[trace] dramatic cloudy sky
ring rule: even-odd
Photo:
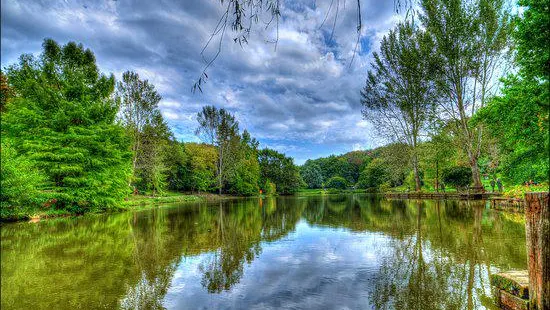
[[[270,147],[290,155],[301,165],[306,159],[372,147],[379,144],[370,132],[368,123],[361,119],[360,92],[372,54],[379,47],[379,40],[400,18],[394,14],[394,0],[362,0],[363,29],[357,55],[351,64],[356,38],[356,13],[355,1],[340,0],[338,17],[332,38],[332,22],[338,0],[333,1],[332,12],[323,24],[332,0],[319,0],[283,1],[277,49],[269,41],[275,39],[275,28],[256,27],[247,45],[242,48],[233,42],[234,33],[228,32],[222,43],[222,53],[208,72],[209,80],[203,87],[203,93],[191,93],[191,87],[205,66],[200,53],[215,27],[224,9],[219,0],[143,1],[110,0],[94,2],[69,0],[61,1],[1,0],[1,63],[3,67],[15,62],[21,53],[40,53],[42,40],[48,36],[61,43],[76,41],[93,50],[103,73],[114,73],[117,78],[126,70],[137,71],[142,77],[152,81],[163,97],[160,107],[178,139],[185,141],[198,141],[193,132],[196,127],[195,114],[206,104],[226,108],[235,114],[240,123],[241,129],[246,128],[260,141],[262,147]],[[216,52],[217,40],[206,52],[206,58]]]

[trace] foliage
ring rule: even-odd
[[[185,143],[184,145],[185,153],[188,159],[187,165],[189,173],[188,175],[189,179],[184,182],[191,191],[209,191],[215,188],[216,181],[215,177],[218,153],[215,147],[207,144]]]
[[[304,165],[300,167],[300,174],[307,186],[307,188],[313,189],[314,188],[322,188],[323,184],[323,177],[320,166],[315,161],[308,160]]]
[[[548,183],[542,183],[544,184],[532,185],[517,185],[508,187],[504,189],[503,194],[505,197],[518,198],[524,199],[525,195],[525,193],[532,192],[549,192],[550,188]]]
[[[549,147],[549,121],[550,91],[549,87],[550,71],[550,53],[547,48],[550,37],[548,28],[549,18],[549,7],[547,1],[534,1],[519,1],[520,5],[528,6],[521,17],[517,17],[515,21],[517,26],[514,36],[517,49],[516,62],[519,67],[518,74],[508,76],[504,81],[501,95],[495,97],[489,102],[488,106],[479,112],[473,120],[484,124],[498,141],[502,158],[500,165],[501,171],[507,178],[518,184],[531,179],[542,181],[549,180],[549,165],[548,161]]]
[[[112,208],[117,206],[128,192],[127,181],[130,171],[130,157],[128,140],[124,134],[122,127],[114,123],[118,108],[112,97],[114,86],[114,77],[100,74],[92,52],[73,42],[61,47],[55,41],[48,39],[44,41],[42,55],[38,58],[28,55],[21,56],[19,63],[8,68],[7,73],[9,83],[17,93],[17,97],[9,101],[3,119],[2,134],[11,140],[21,158],[27,158],[46,175],[50,194],[56,201],[51,206],[68,210],[75,213]]]
[[[123,73],[122,80],[117,84],[116,99],[120,107],[120,119],[132,143],[132,160],[133,182],[141,191],[163,192],[165,185],[165,173],[166,169],[163,162],[163,147],[170,138],[171,133],[158,108],[158,104],[162,98],[148,80],[141,80],[138,73],[128,71]]]
[[[376,160],[371,161],[367,167],[361,172],[358,183],[358,188],[366,189],[372,191],[377,191],[382,184],[388,180],[388,176],[387,169],[383,162],[379,159],[374,159]]]
[[[503,0],[481,0],[475,1],[453,0],[423,0],[421,20],[424,27],[435,43],[435,61],[437,70],[432,76],[442,98],[439,102],[438,113],[434,116],[440,121],[450,125],[468,159],[468,163],[472,169],[472,178],[475,187],[481,187],[481,176],[478,165],[483,139],[483,131],[479,125],[473,125],[469,123],[470,117],[486,104],[486,99],[497,90],[493,86],[500,68],[506,59],[504,51],[507,46],[510,29],[510,17]]]
[[[348,186],[348,182],[343,177],[335,176],[326,181],[326,188],[333,189],[338,189],[343,190],[347,188]]]
[[[217,164],[217,168],[218,190],[221,195],[224,184],[224,179],[227,175],[227,168],[233,163],[229,162],[231,159],[230,146],[235,143],[234,139],[238,139],[238,124],[233,115],[223,108],[219,109],[213,106],[204,106],[201,111],[197,115],[197,119],[199,126],[195,132],[204,142],[214,145],[218,149]]]
[[[364,118],[370,121],[381,135],[391,140],[406,144],[411,150],[411,159],[415,182],[414,186],[418,192],[421,186],[418,163],[417,148],[421,134],[426,131],[430,114],[433,110],[438,99],[434,83],[430,78],[433,74],[434,66],[431,56],[434,48],[430,36],[423,31],[414,27],[410,22],[399,24],[394,30],[390,30],[389,34],[382,39],[380,50],[380,54],[375,52],[371,70],[369,70],[365,88],[361,92]]]
[[[245,130],[241,137],[235,137],[231,149],[231,165],[228,171],[227,182],[228,192],[248,196],[257,195],[259,191],[260,165],[259,166],[257,150],[258,142]]]
[[[360,173],[372,158],[371,159],[370,151],[353,151],[338,156],[332,155],[328,157],[320,158],[311,160],[307,160],[305,164],[301,167],[301,174],[308,187],[313,188],[321,188],[323,181],[335,176],[340,176],[346,179],[349,184],[354,184],[358,181]],[[319,168],[320,176],[316,173]]]
[[[18,156],[15,150],[7,139],[3,138],[1,143],[0,154],[1,163],[0,168],[0,173],[1,177],[0,182],[0,203],[1,211],[0,218],[17,218],[25,214],[31,205],[41,202],[35,198],[39,197],[38,189],[45,178],[28,158],[22,156]]]
[[[274,195],[277,193],[276,184],[268,180],[267,179],[265,183],[262,187],[265,195],[268,196]]]
[[[472,173],[471,168],[462,166],[453,166],[455,167],[450,167],[443,169],[442,174],[442,179],[445,184],[452,186],[458,189],[461,189],[466,187],[470,184],[471,180],[471,175]]]
[[[260,167],[260,184],[266,184],[267,181],[274,183],[278,194],[293,194],[298,190],[301,184],[301,180],[298,167],[293,164],[293,159],[282,154],[274,150],[265,148],[259,151],[258,156]],[[266,192],[266,187],[262,189]]]
[[[15,92],[13,88],[9,85],[6,75],[1,71],[0,72],[0,112],[4,112],[5,108],[6,105],[9,100],[15,96]]]

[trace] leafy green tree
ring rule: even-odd
[[[238,124],[233,115],[223,108],[219,109],[213,106],[204,106],[201,112],[197,113],[197,119],[199,126],[195,132],[203,141],[211,144],[217,147],[218,151],[217,175],[218,183],[218,189],[220,195],[224,185],[224,178],[228,166],[231,159],[230,155],[231,140],[236,138],[238,135]]]
[[[374,159],[362,172],[359,178],[358,187],[372,191],[377,191],[383,183],[388,180],[388,176],[387,169],[383,163],[380,159]]]
[[[258,143],[255,139],[251,137],[248,131],[244,130],[242,136],[234,138],[231,149],[231,165],[228,170],[227,182],[227,186],[230,192],[241,195],[249,196],[258,194],[259,190],[260,167],[258,160],[257,151]]]
[[[165,189],[167,177],[167,169],[165,161],[166,154],[169,142],[172,138],[172,134],[168,126],[160,113],[157,109],[153,114],[152,119],[145,126],[140,136],[140,148],[136,157],[137,159],[134,172],[136,179],[136,183],[140,189],[153,192],[154,193],[161,192]]]
[[[0,204],[1,210],[0,219],[13,218],[17,218],[21,215],[25,214],[25,210],[30,208],[33,204],[35,204],[40,196],[39,188],[45,179],[28,157],[18,155],[8,139],[3,138],[1,143],[0,156],[1,161],[0,170],[0,188]]]
[[[323,184],[323,176],[319,165],[313,161],[308,160],[300,169],[300,174],[302,178],[307,185],[307,187],[312,189],[315,188],[322,188]]]
[[[282,154],[274,150],[265,148],[267,149],[260,150],[258,154],[258,158],[260,166],[260,184],[265,184],[269,181],[275,184],[277,192],[281,194],[291,194],[297,191],[301,184],[301,180],[298,167],[293,164],[293,159]],[[263,188],[264,192],[267,188]]]
[[[369,70],[365,88],[361,92],[364,118],[373,123],[377,131],[383,136],[395,141],[405,144],[409,147],[414,175],[416,192],[420,190],[421,186],[419,171],[418,146],[422,133],[426,131],[429,117],[437,101],[437,95],[434,83],[430,79],[434,65],[430,56],[433,52],[433,42],[428,34],[408,23],[400,24],[386,36],[382,39],[380,54],[374,53],[373,69]]]
[[[6,75],[1,71],[0,72],[0,112],[4,112],[5,108],[6,105],[9,100],[15,96],[15,93],[13,88],[8,83]]]
[[[120,118],[132,143],[132,163],[134,182],[143,190],[162,190],[162,177],[161,156],[157,144],[161,143],[162,136],[169,135],[170,131],[164,122],[158,108],[158,104],[162,98],[148,80],[141,80],[138,74],[130,71],[125,71],[122,76],[122,81],[118,82],[116,92],[116,99],[120,106]]]
[[[472,173],[471,168],[462,166],[453,166],[455,167],[450,167],[443,170],[442,174],[442,178],[446,185],[450,185],[458,189],[466,188],[471,182],[471,177]]]
[[[523,0],[518,3],[526,8],[523,14],[515,19],[516,28],[513,36],[517,51],[515,62],[519,69],[517,74],[506,77],[500,95],[491,99],[486,107],[475,116],[474,121],[478,123],[482,123],[497,140],[502,158],[500,164],[503,174],[512,181],[518,184],[530,179],[542,181],[549,180],[549,165],[548,161],[549,147],[549,129],[550,83],[550,54],[548,47],[550,40],[550,31],[548,27],[550,16],[548,2],[539,0]]]
[[[12,141],[18,155],[28,158],[46,175],[50,194],[55,200],[54,207],[67,209],[75,213],[107,209],[117,206],[128,191],[127,183],[131,165],[131,154],[128,150],[129,142],[121,126],[114,123],[118,108],[112,96],[114,88],[114,76],[108,77],[100,73],[93,52],[73,42],[60,47],[54,40],[46,39],[43,44],[43,52],[38,59],[29,54],[21,56],[19,63],[11,66],[7,70],[8,81],[18,95],[8,102],[7,111],[3,116],[2,135]]]
[[[209,191],[215,188],[216,184],[216,169],[218,160],[217,158],[218,154],[217,149],[213,146],[208,144],[188,143],[184,143],[185,155],[189,158],[188,163],[189,174],[190,178],[187,182],[191,191]]]
[[[168,142],[165,148],[164,161],[167,171],[167,181],[168,189],[175,191],[182,191],[190,188],[190,175],[191,171],[189,165],[189,156],[186,154],[184,144],[172,139],[168,141]]]
[[[347,180],[342,177],[336,176],[331,178],[326,182],[326,187],[332,189],[338,189],[343,190],[347,188],[348,187],[348,183]]]
[[[470,125],[470,118],[478,110],[486,105],[486,99],[497,90],[493,86],[505,57],[504,51],[507,46],[510,29],[510,17],[503,0],[478,0],[474,1],[460,0],[422,0],[422,24],[435,43],[435,54],[438,71],[434,72],[433,76],[439,92],[443,98],[439,101],[437,117],[451,125],[468,159],[472,172],[472,179],[476,188],[482,188],[480,171],[478,161],[481,155],[483,132],[480,125]]]

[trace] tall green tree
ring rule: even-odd
[[[132,155],[133,181],[141,184],[143,189],[147,188],[152,186],[151,181],[157,178],[153,175],[157,172],[151,167],[159,167],[160,155],[155,145],[159,140],[152,141],[157,136],[167,134],[169,130],[162,119],[158,108],[158,104],[162,98],[148,80],[142,80],[136,72],[127,71],[123,73],[121,81],[117,83],[116,98],[120,106],[120,118],[132,143]],[[144,176],[146,182],[137,180],[140,175]]]
[[[518,5],[525,7],[523,13],[516,17],[514,23],[516,25],[513,36],[516,49],[515,62],[518,72],[505,78],[501,94],[491,99],[486,107],[479,111],[475,118],[476,123],[482,123],[497,140],[502,156],[500,167],[504,175],[514,182],[518,184],[530,179],[546,182],[549,178],[549,140],[550,70],[550,53],[548,47],[550,43],[550,7],[547,0],[521,0]]]
[[[369,70],[365,88],[361,92],[364,118],[370,121],[381,135],[390,139],[407,145],[410,149],[411,160],[414,174],[416,192],[420,190],[421,184],[419,173],[418,147],[422,134],[426,132],[429,116],[438,99],[434,83],[430,80],[434,68],[430,57],[434,49],[431,37],[408,22],[399,25],[382,39],[380,53],[374,53],[374,60],[371,71]]]
[[[197,113],[197,120],[199,125],[195,132],[203,141],[217,147],[218,151],[217,176],[218,182],[218,190],[221,195],[224,183],[224,177],[227,171],[228,163],[231,159],[230,153],[231,141],[238,136],[238,124],[233,115],[223,108],[219,109],[213,106],[204,106],[201,112]]]
[[[258,141],[250,136],[248,131],[244,130],[242,135],[233,139],[230,151],[232,157],[228,171],[227,180],[227,186],[229,191],[235,194],[249,196],[258,194],[259,188],[260,168],[258,160]]]
[[[312,189],[315,188],[321,188],[323,185],[323,177],[320,166],[314,161],[308,160],[300,169],[300,174],[302,178],[307,185],[307,187]]]
[[[138,151],[134,174],[136,178],[136,184],[143,190],[152,191],[154,194],[158,192],[163,192],[166,186],[167,174],[167,159],[169,148],[169,142],[173,139],[171,131],[161,115],[160,111],[156,110],[153,114],[152,118],[145,126],[140,136],[140,148]]]
[[[495,84],[501,71],[509,36],[510,26],[510,17],[503,0],[422,0],[422,10],[421,19],[424,27],[435,43],[438,71],[433,75],[439,91],[443,98],[439,100],[438,117],[446,122],[450,121],[468,158],[472,173],[473,184],[477,188],[482,188],[480,171],[478,161],[481,154],[483,133],[480,125],[471,126],[470,119],[479,109],[486,105],[487,98],[496,91]]]
[[[184,146],[185,153],[188,158],[187,164],[189,173],[189,180],[185,182],[191,191],[197,191],[201,192],[210,191],[216,188],[216,176],[218,159],[217,158],[218,154],[217,150],[214,146],[209,144],[185,143]]]
[[[47,183],[42,186],[48,189],[48,195],[54,199],[51,205],[57,208],[64,208],[76,213],[105,209],[117,206],[128,191],[127,180],[130,172],[131,158],[128,140],[124,133],[123,128],[115,123],[118,107],[112,96],[114,88],[114,76],[106,76],[100,73],[95,61],[95,55],[89,50],[73,42],[61,46],[51,39],[46,39],[43,44],[43,53],[37,58],[31,55],[22,55],[19,63],[9,67],[6,72],[10,85],[18,95],[8,102],[2,121],[2,136],[11,140],[18,155],[29,159],[47,177]]]
[[[267,184],[271,182],[275,184],[277,192],[281,194],[291,194],[295,192],[300,188],[301,180],[298,167],[293,164],[293,159],[282,154],[274,150],[265,148],[259,151],[258,158],[261,170],[260,179],[260,184]],[[266,192],[266,187],[262,189]]]

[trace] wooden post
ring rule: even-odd
[[[550,216],[549,193],[525,193],[525,211],[527,248],[528,258],[529,288],[530,309],[545,310],[550,310]]]

